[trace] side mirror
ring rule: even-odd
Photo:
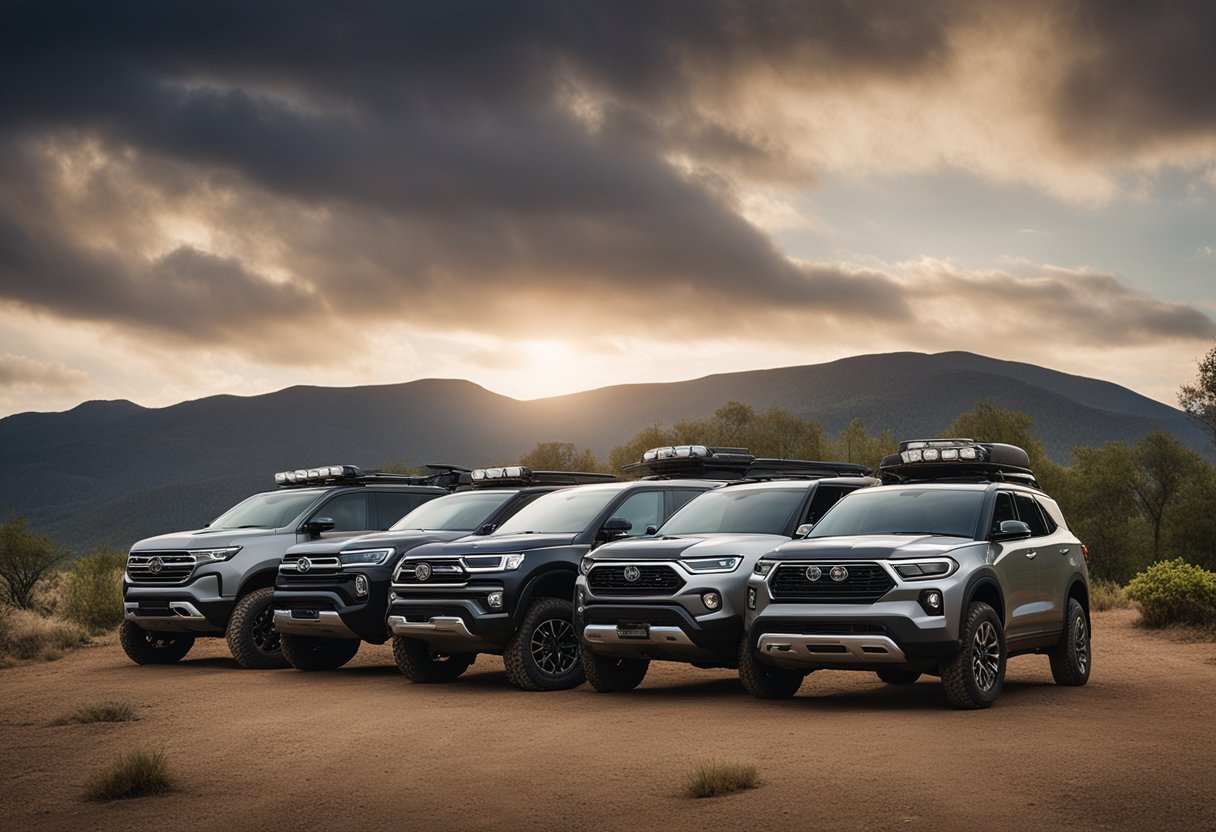
[[[797,527],[793,536],[796,539],[802,539],[807,537],[814,527],[814,524],[810,523],[806,523]]]
[[[651,524],[646,527],[645,534],[649,536],[653,536],[657,532],[658,528],[656,525]]]
[[[497,524],[488,521],[477,529],[476,534],[482,536],[491,534],[496,528]]]
[[[305,532],[312,538],[317,538],[324,532],[333,530],[336,525],[335,521],[331,518],[325,517],[316,517],[305,523],[304,528]]]
[[[604,523],[601,529],[601,535],[605,538],[609,539],[627,534],[632,528],[632,524],[628,519],[617,517],[612,517]]]
[[[1015,520],[1006,520],[1000,522],[997,533],[991,537],[995,540],[1011,540],[1028,538],[1032,535],[1030,527],[1026,522]]]

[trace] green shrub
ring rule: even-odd
[[[108,701],[86,706],[82,706],[71,713],[54,720],[50,725],[59,726],[73,724],[84,724],[135,721],[137,717],[134,708],[130,703],[118,701]]]
[[[47,617],[32,611],[0,607],[0,667],[9,666],[17,660],[35,660],[50,661],[58,658],[67,650],[80,646],[87,638],[86,633],[75,623]]]
[[[1178,558],[1153,564],[1132,579],[1127,588],[1127,595],[1139,605],[1144,624],[1155,627],[1177,624],[1210,625],[1216,624],[1216,574]]]
[[[90,633],[97,634],[119,627],[123,619],[122,577],[125,566],[126,556],[123,552],[101,551],[76,561],[66,574],[62,589],[62,611],[65,617],[85,627]]]
[[[687,778],[685,792],[689,797],[700,798],[717,796],[755,787],[757,782],[757,772],[754,765],[710,759],[699,761]]]
[[[1102,611],[1127,608],[1131,607],[1131,601],[1128,597],[1126,589],[1116,581],[1099,579],[1091,583],[1090,590],[1090,606],[1092,611]]]
[[[163,793],[171,790],[174,784],[162,751],[154,752],[134,752],[120,756],[109,768],[94,775],[88,782],[85,795],[88,799],[102,801],[133,798]]]

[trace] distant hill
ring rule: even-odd
[[[63,413],[22,413],[0,420],[0,519],[27,514],[33,527],[80,551],[103,543],[123,548],[145,535],[200,526],[245,495],[269,487],[272,471],[337,462],[374,466],[405,458],[412,463],[447,462],[472,466],[515,459],[541,441],[565,441],[592,448],[600,457],[647,425],[707,416],[730,399],[762,409],[778,405],[835,433],[857,415],[872,431],[890,429],[897,438],[935,435],[983,398],[1032,415],[1035,430],[1055,459],[1066,463],[1072,447],[1118,440],[1133,442],[1152,430],[1166,430],[1188,446],[1209,453],[1206,435],[1184,413],[1114,384],[962,352],[935,354],[898,353],[855,357],[825,364],[715,375],[683,382],[613,386],[549,399],[521,401],[498,395],[468,381],[429,379],[394,385],[343,388],[295,387],[255,397],[216,396],[153,410],[126,401],[88,402]]]

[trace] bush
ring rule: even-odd
[[[0,601],[22,609],[32,609],[36,590],[53,566],[63,557],[49,537],[33,533],[27,527],[25,518],[19,517],[8,523],[0,524]]]
[[[162,751],[154,752],[135,752],[120,756],[111,767],[94,775],[87,784],[86,795],[88,799],[102,801],[133,798],[163,793],[171,790],[174,784]]]
[[[1099,579],[1092,582],[1090,588],[1090,606],[1092,611],[1102,611],[1127,608],[1131,606],[1131,602],[1124,587],[1115,581]]]
[[[94,635],[116,628],[123,621],[122,577],[127,556],[122,552],[101,551],[78,560],[66,574],[62,589],[62,611],[65,617],[81,625]]]
[[[86,633],[76,624],[58,619],[45,617],[32,611],[0,608],[0,666],[10,666],[16,660],[37,660],[50,661],[58,658],[67,650],[81,645],[86,639]]]
[[[711,759],[699,761],[686,780],[685,792],[689,797],[700,798],[717,796],[755,787],[757,782],[757,772],[753,765]]]
[[[1158,627],[1173,624],[1216,625],[1216,574],[1178,558],[1153,564],[1132,579],[1127,588],[1127,595],[1139,605],[1144,623],[1149,626]]]
[[[134,721],[138,718],[132,705],[126,702],[114,701],[108,701],[92,705],[80,707],[71,713],[54,720],[50,725],[59,726],[73,724],[85,724]]]

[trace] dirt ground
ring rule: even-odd
[[[1044,656],[1011,660],[1005,693],[992,709],[973,713],[948,710],[936,679],[907,688],[888,687],[868,673],[817,672],[792,701],[766,703],[747,696],[732,673],[656,663],[641,688],[631,694],[599,695],[587,688],[555,693],[521,693],[507,683],[499,658],[482,656],[459,683],[443,686],[412,685],[399,675],[386,648],[366,646],[348,668],[324,674],[238,669],[219,640],[202,640],[179,666],[135,667],[115,644],[78,651],[57,662],[0,670],[0,822],[6,830],[171,829],[196,830],[630,830],[918,830],[1216,830],[1216,644],[1137,629],[1131,610],[1098,614],[1094,627],[1095,668],[1088,687],[1056,688]],[[85,780],[121,752],[163,749],[180,785],[174,794],[103,804],[81,800]],[[682,780],[697,760],[710,757],[754,763],[761,786],[733,796],[696,800],[681,796]],[[111,698],[137,705],[138,722],[50,727],[54,717]]]

